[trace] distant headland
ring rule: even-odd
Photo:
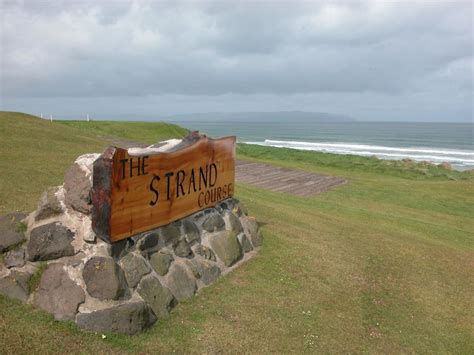
[[[242,122],[257,121],[261,122],[268,121],[276,122],[281,121],[302,121],[325,122],[351,122],[356,121],[352,118],[347,116],[329,113],[321,112],[289,111],[278,111],[274,112],[220,112],[198,113],[182,114],[167,116],[163,117],[168,120],[173,121],[238,121]]]

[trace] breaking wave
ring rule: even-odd
[[[407,158],[418,161],[427,161],[438,164],[444,162],[448,162],[463,170],[474,167],[474,151],[444,149],[440,148],[418,147],[392,147],[351,143],[313,142],[292,141],[270,140],[267,139],[262,142],[244,142],[246,143],[267,146],[324,152],[338,154],[346,154],[364,156],[376,156],[381,159],[399,160]]]

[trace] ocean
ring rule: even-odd
[[[457,170],[474,169],[473,123],[434,123],[356,122],[337,122],[331,123],[323,122],[299,121],[284,122],[256,121],[248,122],[242,121],[188,120],[175,122],[189,129],[198,130],[212,137],[218,137],[230,135],[236,135],[239,142],[278,147],[317,151],[338,154],[348,154],[366,156],[376,156],[382,159],[402,159],[407,158],[418,161],[427,161],[438,164],[444,162],[448,162]]]

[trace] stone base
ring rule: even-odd
[[[207,209],[170,224],[110,245],[96,237],[91,227],[91,216],[83,198],[79,208],[74,209],[75,196],[66,197],[68,193],[64,187],[47,190],[40,202],[38,210],[28,216],[12,215],[0,218],[0,244],[3,255],[0,264],[0,294],[32,304],[50,313],[58,320],[74,320],[81,328],[95,331],[135,334],[149,327],[159,318],[166,318],[171,310],[181,301],[191,298],[200,289],[214,283],[219,276],[228,272],[256,254],[261,244],[261,235],[256,219],[247,216],[246,210],[238,200],[231,198],[223,201],[214,208]],[[84,176],[78,180],[84,181],[78,194],[88,196],[83,190],[91,176],[83,168]],[[75,164],[76,175],[79,170]],[[44,213],[51,210],[55,213]]]

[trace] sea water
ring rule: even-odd
[[[426,123],[384,122],[333,122],[335,123],[304,121],[266,122],[224,121],[177,121],[186,128],[200,131],[214,137],[230,135],[236,135],[239,142],[270,146],[316,151],[339,154],[348,154],[366,156],[376,156],[382,159],[403,159],[407,158],[418,161],[427,161],[437,164],[444,162],[450,163],[456,170],[474,169],[473,123]]]

